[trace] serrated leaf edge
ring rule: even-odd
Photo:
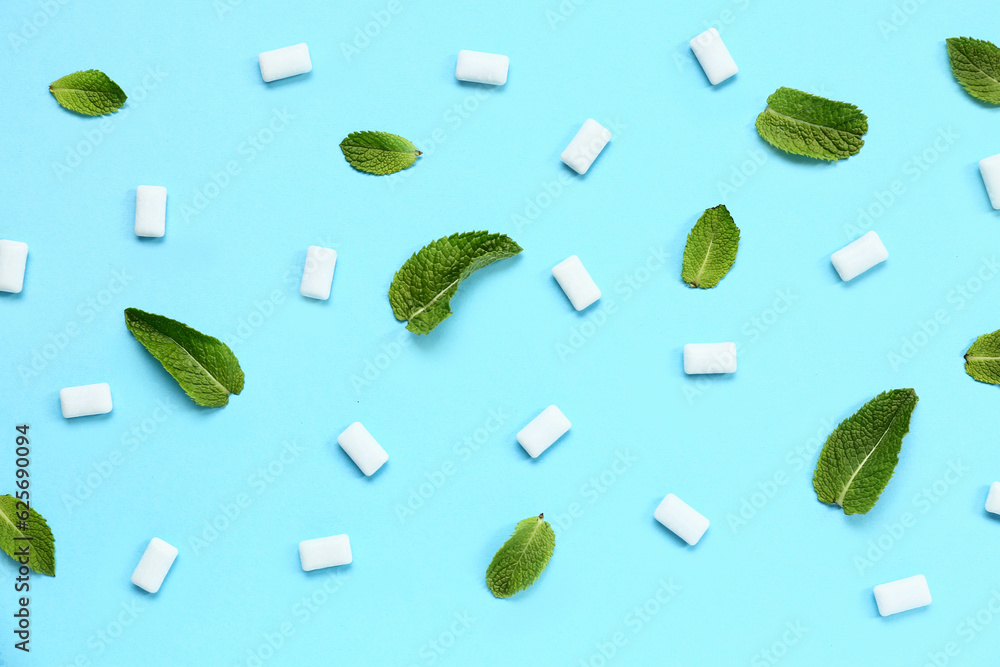
[[[488,237],[505,238],[517,248],[516,252],[508,253],[500,251],[494,251],[486,254],[496,254],[501,256],[491,261],[487,266],[495,262],[518,255],[524,249],[507,234],[485,230],[475,230],[468,232],[459,232],[436,239],[428,243],[419,250],[413,253],[395,272],[389,290],[390,295],[404,268],[411,262],[415,262],[423,251],[436,243],[467,235],[484,234]],[[435,329],[441,322],[437,323],[427,331],[420,331],[414,323],[414,319],[427,310],[451,290],[469,278],[475,271],[467,273],[463,271],[455,280],[446,286],[429,301],[408,315],[404,314],[397,314],[394,306],[392,309],[397,321],[407,321],[406,329],[418,335],[426,335]],[[442,321],[452,314],[449,310]]]
[[[693,278],[688,284],[695,288],[704,289],[709,289],[712,287],[701,287],[701,280],[702,277],[713,247],[716,236],[714,234],[705,253],[703,261],[697,272]],[[736,226],[731,214],[725,204],[721,204],[705,211],[689,232],[689,238],[703,217],[711,211],[722,208],[728,216],[728,222],[732,222],[737,234],[737,245],[739,241],[741,233],[738,227]],[[730,265],[716,283],[716,285],[728,274],[732,267],[732,265]],[[685,245],[685,252],[687,249],[687,242]]]
[[[183,351],[186,356],[212,380],[226,395],[225,403],[217,407],[222,407],[228,405],[230,396],[234,393],[220,383],[216,377],[196,359],[191,354],[187,348],[177,340],[161,331],[157,330],[157,334],[169,340]],[[128,308],[126,311],[126,321],[127,327],[136,339],[158,363],[160,363],[172,378],[173,376],[163,363],[135,333],[132,329],[132,323],[128,314]],[[197,404],[203,407],[216,407],[216,406],[203,403],[190,394],[182,385],[182,390]],[[174,320],[206,337],[213,338],[184,323]],[[178,379],[174,378],[175,382]]]
[[[408,315],[405,319],[408,323],[432,306],[438,300],[444,296],[453,287],[461,283],[463,279],[460,277],[451,283],[437,294],[427,303]]]
[[[854,471],[846,484],[842,487],[841,491],[834,499],[834,503],[843,509],[847,493],[849,492],[854,480],[867,462],[881,444],[899,415],[900,411],[906,404],[898,406],[875,446],[871,449]],[[834,430],[835,433],[846,422],[850,420],[854,417],[866,406],[884,395],[898,390],[887,390],[879,394],[868,401],[860,408],[842,421]],[[893,467],[885,484],[879,490],[876,495],[876,499],[872,504],[874,505],[892,477],[898,464],[898,454],[897,460]],[[908,391],[913,400],[914,408],[919,398],[911,387],[910,389],[902,391]],[[815,485],[815,478],[819,471],[820,462],[818,460],[816,472],[814,474],[814,487]],[[845,514],[867,513],[868,509],[864,512],[853,512],[845,510]],[[820,455],[821,461],[827,445],[824,445]],[[905,437],[909,431],[909,429],[901,435],[901,439]]]
[[[878,441],[853,472],[851,476],[843,486],[841,491],[835,499],[837,505],[842,508],[847,494],[850,490],[853,483],[857,476],[864,467],[869,459],[878,449],[891,429],[903,405],[897,406],[897,408]]]
[[[1000,103],[985,99],[971,89],[970,85],[961,79],[954,63],[954,58],[951,52],[953,50],[963,57],[965,61],[990,80],[994,81],[1000,88],[1000,80],[990,75],[971,59],[966,53],[959,49],[958,45],[964,40],[983,42],[992,46],[998,48],[996,45],[989,41],[971,37],[946,38],[946,47],[949,53],[949,66],[955,79],[967,94],[976,99],[983,102],[996,105]]]
[[[53,534],[52,538],[53,564],[53,571],[51,574],[37,569],[30,563],[30,556],[27,565],[33,571],[41,575],[55,577],[55,538]],[[0,512],[0,516],[7,522],[16,533],[22,537],[26,535],[15,523],[10,520],[4,512]],[[36,514],[39,519],[43,522],[48,530],[50,535],[52,535],[51,527],[48,524],[47,520],[36,510],[28,506],[29,509]],[[9,494],[3,494],[15,500],[15,504],[18,499]],[[7,555],[13,559],[13,556]]]
[[[522,550],[514,564],[510,566],[511,570],[515,569],[519,564],[523,558],[532,542],[537,532],[544,523],[544,513],[540,513],[537,518],[536,524],[528,537]],[[523,589],[504,595],[498,595],[490,581],[487,582],[488,587],[495,597],[502,598],[510,597]],[[501,552],[509,541],[513,538],[516,533],[516,526],[515,529],[504,543],[497,551],[493,558],[495,559],[497,555]],[[529,585],[533,584],[541,575],[549,562],[547,559],[542,568]]]
[[[379,176],[391,175],[412,167],[423,153],[407,138],[397,134],[374,130],[352,131],[340,142],[339,146],[348,164],[357,171]],[[378,172],[360,168],[348,155],[345,149],[345,144],[350,148],[402,155],[413,156],[413,163],[391,172]],[[367,134],[376,135],[387,135],[400,139],[413,146],[413,150],[400,151],[379,147],[366,146],[348,142],[354,137]]]
[[[101,70],[92,68],[85,70],[77,70],[61,77],[50,83],[48,89],[59,105],[68,110],[82,115],[93,116],[107,115],[118,112],[125,104],[128,100],[128,96],[122,88],[111,77]],[[78,74],[85,74],[91,72],[95,72],[105,77],[121,94],[123,99],[119,104],[109,111],[93,113],[67,106],[60,100],[56,94],[56,90],[53,86],[63,79]],[[59,91],[79,93],[98,93],[104,95],[112,95],[106,91],[98,91],[86,89],[65,87],[59,87]]]
[[[777,111],[768,103],[764,111],[758,115],[755,126],[762,139],[770,145],[790,155],[795,155],[832,162],[836,162],[857,155],[865,144],[864,136],[868,131],[867,116],[858,106],[853,103],[835,100],[810,93],[798,89],[794,89],[781,86],[775,92],[768,96],[768,101],[785,88],[792,91],[802,93],[811,97],[828,102],[847,105],[864,117],[865,121],[865,131],[859,134],[797,119]],[[819,156],[808,153],[796,152],[775,144],[760,132],[760,118],[768,113],[791,122],[798,123],[826,131],[839,132],[856,138],[861,142],[856,151],[852,153],[848,150],[848,156]]]

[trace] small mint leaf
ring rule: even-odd
[[[555,534],[549,523],[543,520],[545,515],[541,514],[536,517],[533,516],[519,522],[511,536],[495,554],[486,572],[486,583],[492,593],[499,598],[507,598],[532,585],[539,577],[546,567],[554,550]]]
[[[968,350],[965,356],[965,369],[968,375],[981,382],[996,384],[1000,384],[1000,330],[991,333],[979,336]]]
[[[125,104],[127,97],[123,90],[103,72],[91,69],[67,75],[51,83],[49,89],[60,105],[67,109],[84,115],[95,116],[113,113]]]
[[[1000,48],[988,41],[965,37],[947,39],[946,43],[953,75],[968,94],[980,100],[994,104],[1000,104]]]
[[[831,100],[786,87],[781,87],[767,99],[767,108],[757,118],[756,127],[761,137],[775,147],[790,153],[818,159],[834,161],[847,158],[859,152],[864,143],[862,136],[868,132],[867,116],[853,104]]]
[[[873,507],[892,476],[897,463],[903,438],[909,430],[909,421],[919,398],[913,389],[897,389],[881,393],[863,406],[853,415],[841,422],[828,438],[818,460],[813,482],[819,501],[839,505],[846,514],[866,513]]]
[[[740,232],[726,206],[721,205],[707,209],[694,226],[688,236],[682,262],[682,279],[691,286],[706,289],[716,286],[734,264],[737,254],[740,237]]]
[[[201,333],[177,321],[133,308],[125,309],[126,326],[133,335],[180,385],[190,398],[199,405],[207,407],[220,407],[228,404],[230,394],[240,394],[244,385],[244,374],[237,359],[228,346],[215,338]]]
[[[401,321],[408,321],[407,329],[418,334],[427,334],[451,314],[450,301],[457,291],[460,282],[476,271],[496,261],[514,256],[523,249],[507,235],[478,231],[454,234],[434,241],[412,255],[395,274],[388,295],[395,317]]]
[[[409,140],[397,135],[383,132],[363,131],[349,134],[341,143],[340,147],[350,165],[360,171],[378,175],[385,175],[397,172],[412,166],[421,152]]]
[[[32,508],[18,507],[18,500],[10,495],[2,495],[0,499],[0,548],[8,555],[17,560],[18,549],[28,548],[27,566],[36,572],[55,577],[55,548],[53,535],[45,519]]]

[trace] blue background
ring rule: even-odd
[[[31,245],[23,294],[0,296],[1,490],[13,489],[15,424],[31,424],[33,501],[57,536],[58,577],[33,576],[31,659],[12,649],[14,563],[0,561],[0,654],[8,664],[78,665],[529,664],[985,664],[997,658],[1000,524],[982,510],[989,483],[1000,477],[996,440],[998,389],[966,377],[961,356],[976,336],[1000,328],[999,227],[976,166],[1000,149],[999,110],[966,96],[949,74],[944,38],[963,34],[1000,41],[1000,19],[989,2],[848,1],[823,4],[718,0],[697,3],[525,2],[451,3],[79,2],[5,2],[3,141],[0,236]],[[883,389],[913,386],[921,396],[896,474],[873,512],[852,518],[817,502],[810,482],[818,448],[834,426]],[[509,233],[525,251],[470,278],[453,301],[454,315],[427,337],[414,337],[393,319],[385,294],[394,272],[411,253],[442,235],[474,229]],[[246,372],[246,390],[220,411],[197,408],[126,330],[121,311],[128,306],[166,314],[229,342]],[[834,165],[790,157],[763,143],[752,125],[770,93],[783,85],[858,104],[872,126],[861,154]],[[509,600],[495,600],[483,583],[484,568],[518,521],[543,510],[559,531],[554,556],[537,585]],[[678,277],[686,234],[705,207],[727,204],[743,234],[732,272],[712,291],[689,290]],[[401,133],[426,151],[414,169],[379,179],[350,170],[337,147],[344,135],[361,128]],[[105,70],[131,95],[125,110],[104,119],[75,116],[54,103],[46,84],[82,67]],[[828,255],[869,229],[876,229],[892,255],[888,262],[846,285],[833,272]],[[876,614],[872,585],[925,573],[935,600],[928,608],[884,619]],[[688,39],[714,24],[741,68],[730,82],[711,88],[687,47]],[[671,491],[713,520],[705,539],[690,549],[652,519],[653,509]],[[723,377],[685,377],[682,344],[729,340],[740,345],[739,373]],[[549,273],[553,264],[578,253],[605,295],[598,306],[575,313]],[[536,461],[514,441],[517,431],[552,402],[573,421],[573,431]],[[559,154],[588,116],[611,128],[615,137],[584,178],[560,164]],[[334,443],[341,429],[362,420],[391,455],[386,468],[367,480]],[[464,48],[510,55],[510,81],[498,90],[454,80],[455,57]],[[329,303],[299,297],[298,281],[308,245],[335,247],[340,256]],[[299,540],[348,532],[356,561],[344,568],[302,573],[296,547]],[[130,585],[130,573],[153,535],[176,545],[181,553],[157,596]],[[107,416],[64,420],[59,413],[59,388],[109,381],[116,408]],[[315,71],[268,86],[259,80],[258,52],[307,41]],[[132,234],[136,185],[168,187],[167,237],[143,241]]]

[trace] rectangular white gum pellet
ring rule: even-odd
[[[924,575],[917,575],[875,586],[873,590],[880,615],[886,616],[911,610],[931,604],[932,600],[928,585]]]
[[[556,405],[550,405],[521,430],[516,436],[519,443],[532,458],[536,458],[567,432],[571,427],[571,423]]]
[[[996,514],[1000,514],[1000,482],[994,482],[991,486],[987,498],[985,507],[986,511]]]
[[[0,291],[12,293],[18,293],[22,292],[28,249],[28,245],[22,242],[7,240],[0,240]]]
[[[355,422],[337,437],[337,441],[340,446],[349,456],[366,476],[371,476],[389,459],[386,452],[360,422]]]
[[[330,296],[337,257],[335,250],[318,246],[310,246],[307,251],[307,255],[300,286],[300,295],[314,299],[325,300]]]
[[[163,237],[165,233],[165,225],[167,190],[162,186],[155,186],[139,185],[136,190],[135,229],[135,235],[142,237]]]
[[[572,255],[555,266],[552,270],[552,274],[576,310],[580,311],[586,308],[601,298],[601,292],[585,268],[578,256]]]
[[[709,520],[675,495],[670,492],[659,504],[654,513],[655,519],[690,545],[695,545],[701,538],[707,530],[710,524]]]
[[[711,84],[716,85],[735,75],[739,71],[736,64],[718,32],[715,28],[711,28],[691,39],[689,44]]]
[[[466,50],[460,50],[458,56],[455,75],[458,80],[483,84],[496,85],[504,85],[507,80],[509,65],[509,58],[504,55]]]
[[[831,261],[838,274],[843,281],[849,281],[880,263],[888,259],[888,252],[875,231],[869,231],[864,235],[831,255]]]
[[[69,418],[105,414],[111,412],[113,407],[109,383],[98,383],[96,384],[64,388],[60,390],[60,399],[63,418]]]
[[[585,174],[603,149],[611,139],[611,132],[592,119],[587,119],[570,143],[561,155],[561,160],[580,175]]]
[[[178,550],[173,546],[159,538],[153,537],[149,543],[131,577],[131,583],[151,593],[157,593],[178,554]]]
[[[993,209],[1000,210],[1000,154],[983,159],[979,163],[980,171],[992,205]]]
[[[305,42],[294,45],[260,53],[259,58],[259,65],[263,81],[270,82],[310,72],[312,69],[312,65],[308,47]]]
[[[352,562],[352,553],[348,534],[340,534],[326,537],[307,540],[299,542],[299,552],[302,569],[307,571],[349,564]]]
[[[683,349],[684,370],[686,374],[704,374],[735,373],[737,369],[737,349],[735,343],[730,342],[712,343],[686,344]]]

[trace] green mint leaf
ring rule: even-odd
[[[228,346],[215,338],[201,333],[181,323],[171,319],[129,307],[125,312],[126,326],[135,337],[179,384],[189,397],[199,405],[207,407],[220,407],[228,404],[230,394],[240,394],[244,385],[244,374],[237,359]]]
[[[981,382],[996,384],[1000,384],[1000,330],[980,336],[976,340],[970,347],[965,356],[965,368],[968,375]]]
[[[683,257],[681,278],[691,286],[707,289],[716,286],[731,268],[736,258],[740,236],[740,232],[726,206],[721,205],[706,210],[689,233]]]
[[[67,75],[50,84],[50,91],[60,105],[67,109],[84,115],[95,116],[113,113],[125,104],[127,97],[123,90],[105,74],[97,70],[86,70]]]
[[[476,271],[496,261],[514,256],[523,249],[507,235],[478,231],[455,234],[436,240],[412,255],[395,274],[388,295],[395,317],[401,321],[408,321],[407,329],[416,334],[427,334],[451,314],[450,301],[457,291],[460,282]]]
[[[507,598],[532,585],[546,568],[555,546],[555,534],[549,523],[543,520],[544,514],[520,521],[511,536],[496,553],[486,571],[486,582],[493,595],[499,598]]]
[[[400,136],[383,132],[363,131],[349,134],[341,143],[340,147],[348,163],[357,170],[378,175],[385,175],[394,173],[410,167],[422,153],[408,140]]]
[[[820,502],[842,506],[845,514],[867,513],[874,506],[890,479],[897,464],[903,438],[909,430],[910,418],[918,400],[915,390],[907,388],[883,392],[868,402],[852,416],[842,421],[828,438],[820,455],[813,480],[814,487]]]
[[[55,577],[55,540],[45,519],[32,508],[18,507],[18,500],[10,495],[2,495],[0,499],[0,550],[38,573]],[[25,564],[19,560],[25,556],[18,555],[25,547],[29,548]]]
[[[868,132],[867,116],[853,104],[834,101],[793,89],[781,87],[767,99],[767,108],[757,118],[756,127],[761,137],[774,146],[789,153],[814,158],[834,161],[847,158],[859,152],[864,143],[862,136]]]
[[[953,74],[962,87],[973,97],[992,104],[1000,104],[1000,48],[988,41],[965,37],[947,39],[946,43]]]

